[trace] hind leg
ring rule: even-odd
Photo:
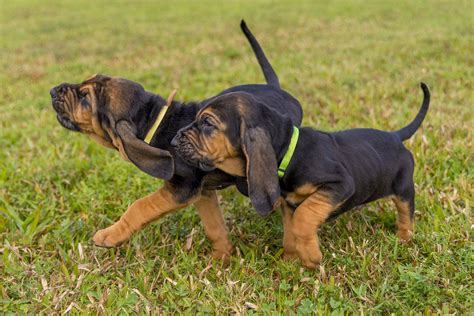
[[[409,199],[407,200],[401,197],[397,196],[392,199],[396,205],[398,212],[397,220],[396,222],[397,232],[396,234],[399,239],[404,242],[408,242],[412,238],[413,232],[413,226],[414,204],[414,198]]]
[[[393,199],[398,211],[397,222],[396,220],[397,236],[404,242],[411,240],[413,233],[413,223],[415,206],[414,203],[414,199],[415,193],[413,179],[413,160],[410,155],[410,160],[401,171],[395,183],[394,188],[395,197]]]

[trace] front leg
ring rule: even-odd
[[[232,252],[233,248],[228,238],[228,232],[224,220],[222,212],[219,206],[218,198],[215,190],[203,191],[199,200],[197,200],[194,204],[201,219],[203,224],[205,233],[209,240],[211,241],[213,250],[212,255],[213,258],[222,260],[226,263],[228,261]]]
[[[190,199],[188,203],[179,203],[175,198],[170,185],[166,185],[155,192],[134,202],[121,217],[119,221],[108,227],[97,232],[93,238],[95,245],[103,247],[113,247],[118,246],[129,239],[133,234],[141,229],[146,225],[167,213],[184,207],[192,203],[193,199]]]
[[[319,245],[319,240],[317,234],[317,230],[322,223],[324,223],[332,211],[336,208],[330,197],[324,194],[320,194],[316,192],[309,196],[301,205],[297,207],[293,216],[293,233],[295,240],[295,245],[298,256],[302,262],[303,265],[308,268],[314,268],[321,262],[322,256]]]
[[[294,210],[285,200],[281,198],[281,206],[283,229],[283,246],[284,250],[283,257],[286,260],[292,260],[297,258],[296,248],[295,243],[295,238],[293,232],[292,223],[292,219]]]

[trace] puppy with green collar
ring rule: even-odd
[[[404,128],[393,132],[364,128],[353,129],[331,133],[319,131],[308,127],[297,129],[290,119],[274,111],[265,100],[243,92],[229,93],[215,98],[199,111],[193,123],[179,131],[173,140],[177,153],[189,164],[204,167],[208,171],[216,168],[233,175],[247,179],[248,193],[257,212],[264,216],[272,211],[281,196],[287,203],[283,207],[289,210],[283,219],[291,224],[291,233],[284,237],[289,246],[284,248],[293,249],[305,267],[313,268],[320,263],[322,257],[316,232],[321,224],[357,206],[385,197],[392,197],[398,210],[397,235],[402,241],[408,241],[413,233],[414,197],[415,193],[413,180],[414,162],[413,156],[402,143],[409,139],[421,125],[429,108],[430,95],[428,87],[422,83],[424,98],[420,111],[414,120]]]

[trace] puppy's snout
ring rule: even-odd
[[[186,134],[182,131],[184,130],[179,130],[176,134],[171,141],[171,146],[176,147],[180,146],[182,143],[187,141],[187,139]]]
[[[50,91],[51,98],[56,98],[57,96],[57,94],[56,87],[53,87]]]
[[[172,139],[171,144],[174,147],[178,147],[179,142],[178,139],[182,137],[181,133],[179,131],[176,136],[175,134],[175,137]]]
[[[173,147],[177,147],[182,143],[186,141],[186,137],[182,130],[179,130],[173,139],[172,138],[171,144]]]

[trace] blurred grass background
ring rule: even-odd
[[[0,0],[0,242],[0,313],[76,313],[173,313],[262,314],[364,313],[368,314],[447,313],[466,314],[473,311],[473,245],[470,239],[472,214],[473,48],[473,3],[469,1],[247,1],[214,2],[210,1],[12,1]],[[428,83],[432,91],[432,105],[423,126],[407,144],[416,158],[416,231],[413,243],[400,245],[394,235],[395,206],[385,201],[373,203],[323,226],[320,233],[324,261],[319,271],[305,271],[299,264],[281,261],[281,219],[277,213],[268,220],[260,219],[247,200],[231,188],[220,192],[222,205],[236,253],[227,269],[209,260],[209,246],[198,217],[192,208],[177,212],[146,228],[120,249],[103,250],[91,246],[92,233],[113,223],[134,200],[149,193],[162,184],[81,135],[68,132],[57,124],[49,99],[49,88],[62,82],[79,82],[97,72],[139,81],[147,90],[166,96],[172,88],[179,87],[179,100],[201,100],[238,83],[264,82],[260,69],[238,25],[244,17],[279,75],[282,86],[300,100],[305,110],[304,124],[328,131],[356,127],[399,129],[414,117],[422,98],[419,81]]]

